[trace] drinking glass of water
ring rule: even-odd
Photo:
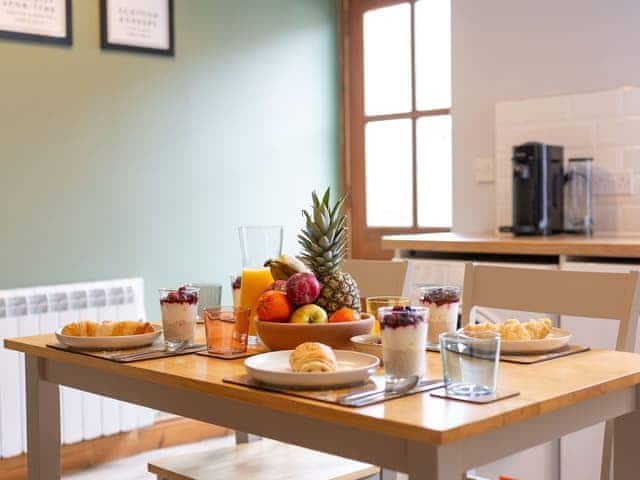
[[[461,331],[450,333],[442,333],[439,337],[446,393],[453,396],[475,397],[495,394],[499,361],[500,345],[500,335],[493,332],[481,332],[473,334],[466,334]]]

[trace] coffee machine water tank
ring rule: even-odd
[[[548,235],[562,232],[564,225],[563,213],[564,209],[563,191],[564,187],[563,158],[563,147],[547,145],[535,142],[529,142],[518,146],[513,147],[512,165],[513,171],[513,233],[517,235]]]

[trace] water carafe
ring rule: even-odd
[[[592,158],[573,158],[569,160],[566,178],[565,213],[565,231],[568,233],[576,233],[589,235],[593,234],[592,193]]]

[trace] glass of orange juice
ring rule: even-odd
[[[263,265],[269,259],[278,257],[282,254],[283,238],[283,226],[240,226],[239,231],[243,268],[241,277],[240,300],[240,306],[251,309],[249,328],[249,343],[254,345],[257,341],[255,327],[255,314],[257,301],[259,297],[274,281],[269,268]]]
[[[380,334],[380,323],[376,316],[379,308],[399,305],[400,306],[410,306],[410,300],[408,297],[396,296],[375,296],[366,298],[366,311],[373,316],[375,320],[372,330],[372,334]]]

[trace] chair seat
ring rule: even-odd
[[[160,480],[186,480],[235,479],[252,480],[257,479],[284,480],[297,480],[303,478],[307,480],[356,480],[379,474],[379,467],[271,440],[264,439],[258,441],[214,450],[181,455],[154,460],[148,464],[148,471],[157,475]]]

